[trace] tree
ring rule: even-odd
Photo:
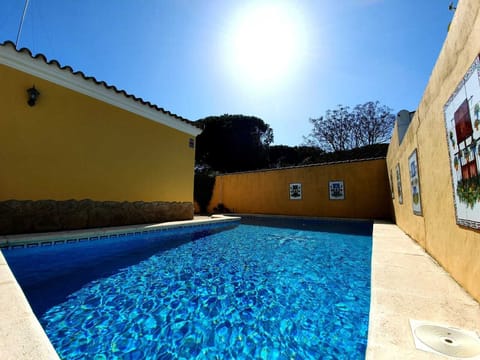
[[[226,114],[221,116],[212,116],[197,121],[204,129],[202,133],[197,137],[196,158],[196,164],[197,168],[208,168],[215,171],[226,172],[244,171],[258,169],[267,167],[268,163],[268,147],[273,141],[273,131],[268,124],[259,118],[251,116],[239,115],[230,115]]]
[[[378,101],[372,102],[371,101],[364,104],[356,106],[353,111],[355,120],[356,138],[357,142],[356,147],[388,142],[390,139],[395,120],[395,116],[390,108],[380,104]]]
[[[317,163],[321,161],[321,157],[325,152],[317,147],[309,146],[294,146],[294,147],[282,145],[269,146],[269,168],[278,168],[283,167],[304,165]]]
[[[313,126],[312,132],[304,139],[307,145],[319,147],[327,151],[341,151],[356,148],[363,146],[387,142],[389,141],[395,120],[395,116],[391,113],[391,109],[386,106],[382,105],[377,101],[356,105],[351,111],[348,106],[338,105],[337,109],[326,111],[325,116],[309,119]]]
[[[205,171],[196,171],[194,178],[194,199],[197,203],[199,207],[200,213],[207,213],[207,209],[210,202],[212,196],[216,178],[215,178],[214,174],[211,174]]]
[[[225,114],[221,116],[213,116],[198,120],[197,123],[203,128],[203,132],[196,139],[196,159],[194,185],[194,199],[198,204],[202,213],[206,212],[212,195],[215,182],[215,176],[217,172],[230,172],[251,170],[268,167],[268,149],[273,140],[273,130],[261,119],[251,116]]]
[[[352,128],[353,120],[353,116],[348,106],[338,105],[338,108],[333,110],[327,110],[324,117],[322,116],[316,119],[309,119],[313,126],[312,133],[304,140],[307,140],[307,145],[316,146],[328,151],[342,151],[351,148],[351,144],[353,140],[353,132]]]

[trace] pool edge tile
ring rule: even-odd
[[[6,235],[0,237],[0,249],[10,249],[16,247],[23,247],[29,244],[36,243],[40,246],[44,243],[51,242],[53,245],[66,243],[86,238],[90,240],[95,240],[120,236],[142,236],[143,232],[151,233],[171,229],[196,226],[206,224],[213,224],[229,222],[239,222],[241,218],[237,216],[223,216],[219,217],[206,217],[196,218],[189,220],[176,221],[160,223],[131,225],[117,227],[99,228],[94,228],[78,230],[41,233]]]

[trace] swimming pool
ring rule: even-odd
[[[145,359],[226,359],[319,359],[363,358],[366,349],[370,295],[371,223],[330,223],[343,232],[321,231],[327,224],[302,220],[280,220],[280,227],[250,219],[256,225],[242,224],[225,232],[215,227],[196,230],[184,229],[160,235],[128,237],[56,246],[4,251],[5,256],[46,332],[61,357],[67,359],[112,359],[116,358]]]

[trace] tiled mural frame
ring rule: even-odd
[[[418,165],[417,149],[415,149],[409,157],[408,159],[411,190],[412,200],[412,209],[414,214],[421,216],[422,214],[421,196],[420,185],[420,181]]]
[[[302,184],[300,183],[290,183],[289,186],[289,196],[290,200],[301,200],[302,198]]]
[[[344,181],[342,180],[332,180],[334,181],[329,181],[329,199],[332,200],[344,200],[345,198],[345,190]]]
[[[401,164],[397,163],[396,168],[396,178],[397,188],[398,198],[399,204],[403,204],[403,195],[401,179],[401,174],[400,165]]]
[[[390,174],[389,172],[390,177],[389,179],[391,194],[392,199],[395,199],[394,182],[393,177],[393,173],[391,169],[390,170]]]
[[[444,118],[450,163],[452,186],[452,192],[455,208],[456,224],[475,229],[480,229],[480,177],[479,172],[480,164],[480,57],[478,55],[444,106]]]

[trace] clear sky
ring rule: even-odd
[[[210,115],[235,114],[255,115],[273,127],[275,144],[300,145],[311,130],[309,118],[318,117],[339,104],[352,106],[372,100],[378,100],[396,113],[402,109],[415,110],[419,103],[444,40],[453,14],[448,8],[448,0],[242,0],[30,0],[18,47],[27,47],[35,54],[39,53],[97,78],[191,120],[196,120]],[[7,40],[15,41],[24,5],[24,0],[0,0],[0,42]]]

